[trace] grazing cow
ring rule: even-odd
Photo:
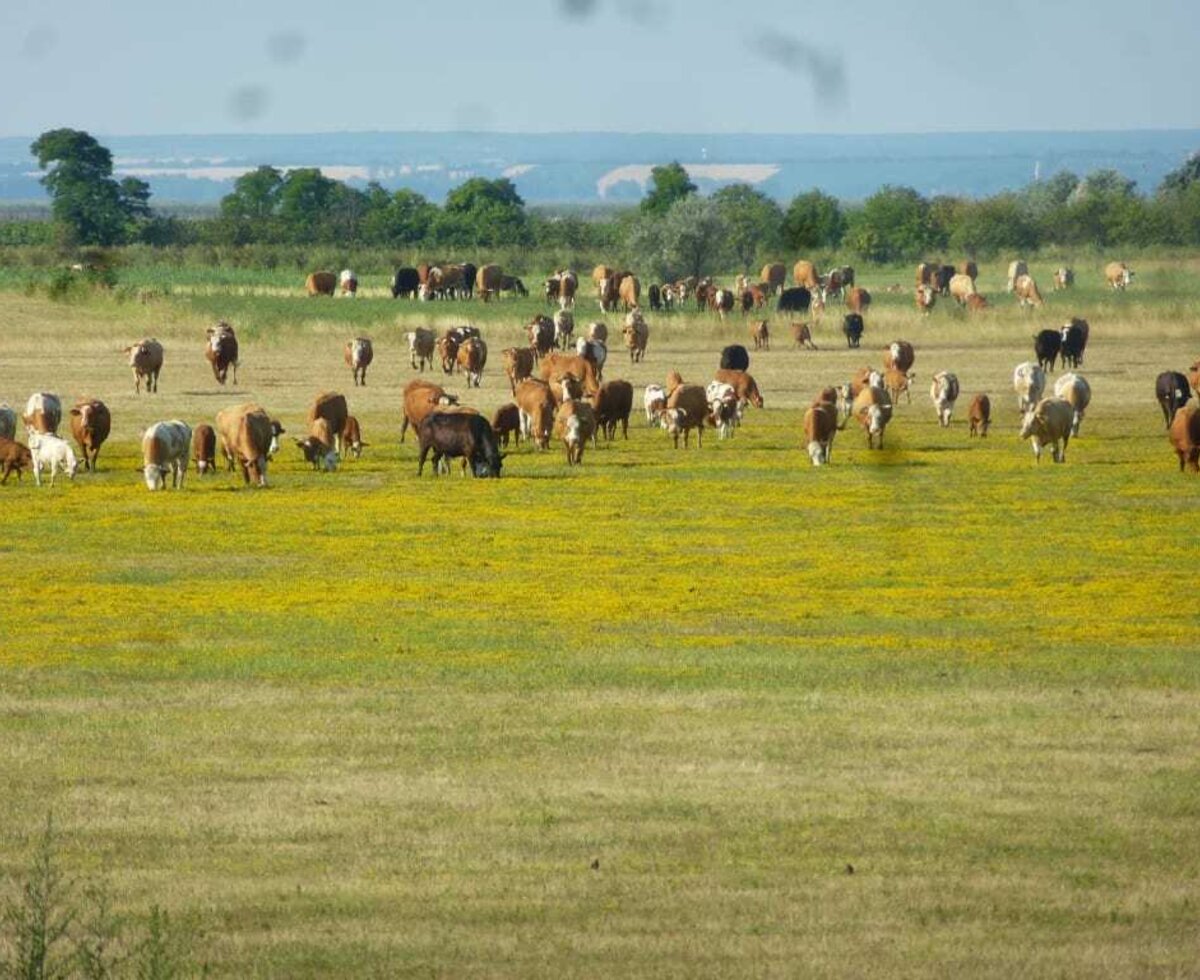
[[[547,383],[539,380],[530,378],[519,383],[514,394],[514,399],[518,407],[522,434],[527,440],[532,440],[540,451],[548,448],[556,408],[554,398]]]
[[[519,447],[522,425],[519,407],[514,403],[510,402],[498,407],[493,414],[491,424],[498,441],[505,448],[509,447],[510,437]]]
[[[615,438],[617,424],[621,425],[624,438],[628,440],[628,421],[632,410],[633,398],[633,387],[629,382],[622,380],[612,380],[602,384],[600,388],[592,397],[592,404],[598,429],[610,441]]]
[[[944,264],[936,267],[933,273],[931,285],[943,296],[950,294],[950,285],[955,276],[958,275],[956,268],[952,265]]]
[[[263,488],[267,486],[267,472],[272,443],[281,431],[262,407],[251,402],[237,407],[220,411],[216,417],[216,428],[223,455],[236,466],[240,466],[245,484],[250,484],[252,480]]]
[[[706,388],[706,398],[709,408],[708,424],[717,429],[721,440],[732,436],[734,428],[740,423],[741,409],[734,387],[724,382],[713,381]]]
[[[781,290],[776,306],[777,313],[807,313],[812,305],[812,294],[810,290],[804,287],[794,287]]]
[[[1065,453],[1071,436],[1073,412],[1071,405],[1063,399],[1055,398],[1045,398],[1038,402],[1036,406],[1025,414],[1020,431],[1021,439],[1030,439],[1036,461],[1040,463],[1043,448],[1048,445],[1051,447],[1053,460],[1057,463],[1065,462]]]
[[[581,464],[586,443],[590,440],[596,442],[597,422],[593,406],[588,402],[568,397],[564,389],[563,399],[555,414],[553,434],[563,442],[568,466]]]
[[[764,406],[764,400],[752,375],[744,371],[738,370],[722,369],[715,373],[714,380],[731,385],[734,389],[740,406],[750,403],[761,410]]]
[[[755,350],[769,350],[769,328],[767,319],[753,322],[750,326],[749,330],[750,336],[754,344]]]
[[[961,306],[965,305],[969,296],[976,294],[975,281],[968,276],[957,274],[950,279],[948,286],[949,295]]]
[[[793,270],[793,281],[796,286],[803,287],[811,292],[819,289],[820,278],[815,265],[809,260],[800,260],[795,263]]]
[[[142,380],[145,378],[147,393],[157,393],[158,378],[163,364],[163,348],[157,340],[152,338],[146,338],[123,350],[128,357],[135,381],[135,392],[140,394]]]
[[[339,276],[339,280],[340,290],[343,297],[355,298],[357,293],[358,281],[356,276],[351,269],[343,269]]]
[[[637,308],[627,314],[622,333],[625,344],[629,351],[631,362],[641,362],[644,358],[649,333],[648,326]]]
[[[915,380],[916,375],[887,365],[883,374],[883,385],[893,403],[897,404],[901,394],[905,395],[907,402],[911,403],[910,383]]]
[[[208,328],[206,332],[208,340],[205,351],[205,355],[211,366],[214,377],[220,384],[224,386],[230,367],[233,372],[233,383],[237,385],[237,370],[239,363],[239,347],[235,333],[231,325],[224,321],[220,321],[217,326]]]
[[[111,432],[111,418],[109,410],[104,403],[98,400],[79,401],[70,411],[70,422],[73,435],[81,450],[84,470],[95,472],[98,453]]]
[[[23,418],[27,430],[45,434],[57,435],[62,415],[61,401],[56,395],[42,392],[31,395],[27,403]]]
[[[639,306],[641,288],[637,276],[627,275],[620,282],[618,288],[618,295],[625,312]]]
[[[333,296],[337,287],[337,277],[334,273],[326,271],[318,271],[308,275],[305,282],[306,293],[310,297],[324,295]]]
[[[342,444],[356,460],[361,457],[362,449],[368,445],[363,442],[360,424],[356,417],[348,414],[341,433]]]
[[[166,490],[166,477],[170,473],[173,489],[183,489],[188,465],[188,452],[192,439],[192,432],[187,424],[179,420],[156,422],[146,430],[142,439],[143,463],[143,477],[149,491]]]
[[[1054,387],[1054,396],[1068,402],[1071,406],[1073,411],[1071,433],[1072,437],[1078,437],[1083,416],[1090,402],[1091,393],[1089,384],[1084,377],[1075,373],[1070,372],[1063,375],[1056,380]]]
[[[666,405],[667,393],[663,386],[656,384],[651,384],[645,388],[643,401],[647,424],[652,425]]]
[[[373,348],[371,339],[360,337],[346,343],[344,350],[345,363],[351,368],[355,386],[365,386],[367,369],[373,359]]]
[[[294,440],[306,459],[315,471],[332,472],[336,470],[339,459],[339,455],[334,446],[335,439],[340,442],[344,428],[335,430],[331,426],[329,420],[323,417],[311,419],[309,434],[304,440]]]
[[[990,425],[990,399],[986,394],[977,393],[973,398],[968,411],[969,437],[978,436],[985,439]]]
[[[598,381],[603,381],[603,370],[607,357],[607,346],[604,342],[597,340],[588,340],[582,337],[576,340],[576,353],[592,364]]]
[[[462,458],[464,475],[469,464],[473,476],[477,478],[500,478],[504,454],[500,453],[496,437],[489,422],[478,414],[434,412],[423,420],[418,431],[420,449],[418,469],[418,476],[422,475],[425,462],[431,451],[433,456],[433,472],[437,477],[442,459]]]
[[[1052,371],[1061,350],[1062,336],[1059,331],[1051,329],[1045,329],[1033,336],[1035,356],[1039,366],[1048,371]]]
[[[345,397],[337,392],[321,392],[316,397],[308,412],[306,421],[310,428],[310,435],[316,435],[340,453],[343,451],[342,435],[349,413]],[[321,419],[327,424],[328,432],[313,432],[313,426]]]
[[[870,293],[864,287],[854,287],[846,291],[846,306],[851,312],[858,313],[864,313],[870,305],[871,301]]]
[[[407,431],[410,426],[416,431],[425,418],[432,412],[459,404],[457,397],[448,393],[440,386],[422,379],[414,379],[404,388],[404,413],[400,441],[404,443]]]
[[[1009,263],[1006,286],[1006,292],[1010,293],[1014,292],[1017,279],[1024,275],[1028,275],[1028,266],[1024,260],[1015,260]]]
[[[838,415],[836,406],[833,401],[819,395],[817,400],[806,409],[803,419],[803,427],[807,451],[814,466],[827,465],[831,460],[832,443],[838,427]]]
[[[406,333],[409,346],[411,366],[423,372],[427,365],[432,369],[436,342],[436,336],[434,331],[429,328],[420,327]]]
[[[915,350],[912,344],[903,340],[895,340],[884,350],[884,369],[893,368],[903,372],[909,371],[915,363]]]
[[[415,299],[419,290],[420,280],[417,270],[411,267],[400,267],[395,270],[391,282],[391,294],[394,299],[402,296],[408,299]]]
[[[202,476],[209,472],[215,471],[216,441],[216,433],[212,426],[207,424],[202,424],[197,426],[192,435],[191,445],[192,451],[192,457],[195,462],[198,475]]]
[[[0,465],[3,469],[3,476],[0,480],[0,484],[6,484],[9,477],[14,470],[18,476],[18,481],[22,481],[24,469],[33,469],[33,457],[29,448],[16,442],[8,436],[0,436]]]
[[[1042,368],[1038,365],[1031,362],[1023,362],[1014,369],[1013,380],[1013,388],[1018,397],[1018,409],[1023,414],[1031,410],[1041,398],[1045,388],[1046,377]]]
[[[1124,262],[1115,261],[1107,264],[1105,268],[1105,279],[1112,289],[1119,291],[1123,291],[1132,283],[1135,273],[1127,267]]]
[[[807,347],[813,350],[818,350],[813,340],[810,327],[807,323],[801,322],[792,322],[790,326],[795,348],[800,348]]]
[[[978,279],[978,268],[977,263],[973,260],[966,260],[959,264],[957,271],[960,274],[966,275],[973,280]]]
[[[925,285],[934,287],[934,274],[936,270],[936,265],[930,263],[920,262],[916,268],[915,286],[919,287]]]
[[[934,373],[930,391],[930,395],[938,414],[939,424],[943,427],[949,427],[954,407],[959,395],[959,383],[957,377],[952,373],[944,371]]]
[[[729,345],[722,349],[719,363],[719,367],[724,370],[735,370],[744,371],[749,369],[749,357],[747,349],[739,344]]]
[[[41,487],[41,471],[49,466],[51,473],[50,486],[54,486],[55,478],[60,471],[65,471],[72,482],[78,469],[78,461],[69,444],[63,439],[54,434],[30,430],[28,446],[32,456],[35,483]]]
[[[8,404],[0,404],[0,438],[5,438],[11,440],[15,438],[17,418],[16,413]]]
[[[926,284],[915,286],[915,302],[917,310],[924,314],[929,314],[934,306],[936,299],[936,293],[930,285]]]
[[[501,353],[503,367],[506,375],[510,382],[510,390],[515,394],[517,383],[533,375],[534,359],[532,351],[527,348],[514,348],[505,348]]]
[[[859,348],[864,330],[864,322],[860,313],[848,313],[843,317],[842,331],[846,338],[848,348]]]
[[[712,295],[712,307],[718,314],[719,318],[723,321],[726,315],[734,309],[735,297],[734,291],[722,288],[718,288]]]
[[[482,372],[486,365],[487,355],[487,345],[480,337],[469,338],[458,347],[456,355],[457,364],[465,374],[468,387],[480,387]]]
[[[1054,274],[1054,282],[1053,287],[1054,291],[1066,290],[1072,287],[1075,281],[1075,275],[1072,269],[1068,267],[1059,267]]]
[[[575,326],[573,315],[570,311],[561,310],[556,312],[553,318],[555,333],[555,345],[560,349],[565,350],[571,345]]]
[[[679,435],[683,433],[685,449],[688,445],[690,430],[697,430],[698,446],[702,448],[703,431],[709,412],[709,408],[705,388],[690,384],[681,384],[669,393],[666,407],[659,413],[660,425],[672,436],[675,449],[679,444]]]
[[[1090,331],[1087,321],[1079,318],[1074,318],[1061,328],[1061,354],[1064,366],[1078,367],[1082,365]]]
[[[475,290],[485,303],[494,297],[498,298],[502,287],[503,273],[500,266],[493,264],[485,264],[477,269],[475,276]]]
[[[769,263],[762,268],[760,278],[766,286],[768,292],[773,295],[777,294],[782,291],[786,283],[786,266],[782,263]]]
[[[428,265],[422,278],[422,267],[418,265],[418,275],[420,279],[417,296],[420,301],[428,301],[453,298],[466,292],[465,267],[457,264]]]
[[[1200,472],[1200,410],[1195,406],[1188,406],[1177,413],[1170,427],[1169,439],[1178,458],[1180,472],[1184,472],[1185,467],[1193,472]]]
[[[535,361],[551,352],[555,347],[555,324],[551,318],[543,315],[537,315],[527,326],[530,349]]]
[[[569,375],[582,385],[582,392],[590,397],[598,391],[599,385],[594,365],[590,361],[578,354],[564,354],[555,352],[543,359],[538,370],[543,380],[555,387],[559,386],[562,378]]]
[[[662,298],[662,290],[660,285],[656,283],[651,283],[647,289],[648,303],[651,310],[655,312],[661,311],[663,307]]]
[[[969,312],[973,312],[986,309],[988,305],[986,298],[982,294],[974,293],[966,297],[966,307]]]
[[[1156,396],[1164,416],[1165,425],[1169,428],[1176,414],[1190,400],[1192,393],[1188,380],[1182,373],[1173,371],[1164,371],[1156,377]]]
[[[1042,306],[1044,302],[1036,283],[1032,277],[1026,274],[1018,277],[1014,284],[1014,292],[1021,308]]]
[[[518,277],[505,274],[501,276],[499,291],[501,293],[510,293],[517,296],[523,297],[527,297],[529,293],[522,280]]]
[[[870,385],[865,387],[854,397],[851,410],[866,433],[868,441],[868,448],[883,449],[884,434],[886,427],[892,416],[892,404],[885,390],[881,387]]]

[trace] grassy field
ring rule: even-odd
[[[398,445],[400,393],[410,376],[402,333],[416,324],[480,323],[493,355],[481,390],[448,385],[483,410],[508,400],[497,357],[540,303],[426,307],[369,296],[351,303],[280,295],[274,274],[178,289],[159,302],[54,302],[0,291],[0,399],[18,405],[35,389],[104,398],[115,420],[99,473],[53,489],[3,486],[5,591],[0,613],[0,872],[14,881],[51,809],[66,872],[108,881],[122,913],[157,903],[196,925],[192,947],[214,976],[562,976],[1195,977],[1200,957],[1200,666],[1194,564],[1200,481],[1178,474],[1153,397],[1154,375],[1200,357],[1200,263],[1146,264],[1129,295],[1111,296],[1081,267],[1079,289],[1025,315],[1002,292],[1002,269],[986,267],[980,284],[1000,308],[971,319],[943,304],[925,321],[912,310],[906,269],[859,273],[876,297],[862,351],[846,351],[831,314],[817,328],[819,352],[792,351],[781,321],[773,350],[751,356],[766,403],[732,439],[685,452],[635,418],[628,441],[590,451],[573,471],[560,454],[511,449],[501,481],[416,478],[414,444]],[[313,393],[344,390],[371,446],[334,475],[308,472],[290,443],[271,469],[272,490],[243,490],[224,474],[153,496],[140,482],[137,440],[155,419],[210,420],[219,408],[254,397],[297,432]],[[1039,465],[1018,437],[1011,367],[1031,356],[1030,334],[1077,314],[1090,319],[1093,404],[1063,466]],[[801,444],[801,411],[817,387],[842,381],[897,337],[916,344],[919,382],[876,453],[850,428],[836,439],[832,467],[812,469]],[[614,347],[606,374],[643,386],[676,367],[687,380],[708,381],[721,345],[745,338],[745,322],[689,315],[652,319],[647,362],[632,367]],[[202,358],[203,326],[225,315],[245,338],[239,389],[219,389]],[[147,333],[163,340],[168,356],[158,397],[136,396],[119,348]],[[964,393],[953,428],[940,430],[926,392],[937,369],[956,371]],[[368,388],[352,389],[340,345],[362,331],[377,341]],[[995,427],[987,441],[968,440],[962,414],[975,390],[992,394]]]

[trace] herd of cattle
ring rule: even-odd
[[[419,376],[404,388],[401,443],[411,426],[419,441],[418,475],[431,455],[436,472],[454,457],[479,477],[499,477],[509,444],[525,440],[545,451],[553,438],[562,442],[568,464],[581,464],[587,443],[627,434],[635,393],[630,381],[604,378],[609,339],[607,324],[596,320],[575,336],[574,308],[579,278],[565,270],[546,280],[546,298],[559,306],[552,316],[538,313],[526,327],[528,345],[503,349],[500,360],[513,398],[488,419],[437,383]],[[249,403],[217,413],[215,425],[157,421],[142,434],[143,473],[147,488],[182,487],[190,462],[201,475],[215,471],[219,452],[229,470],[240,469],[245,482],[266,486],[268,463],[279,450],[284,428],[259,405]],[[1034,334],[1034,358],[1015,367],[1012,384],[1022,416],[1021,437],[1030,441],[1037,460],[1048,446],[1055,462],[1063,462],[1070,437],[1077,436],[1092,394],[1081,368],[1090,335],[1087,321],[1074,317],[1061,327]],[[854,418],[865,432],[868,448],[883,449],[885,431],[902,396],[910,402],[916,351],[908,341],[896,340],[884,350],[882,370],[863,366],[848,383],[822,388],[803,415],[806,449],[814,466],[830,462],[834,436]],[[42,391],[30,396],[22,416],[29,445],[16,443],[17,413],[0,404],[0,483],[30,468],[38,485],[44,470],[74,478],[80,462],[92,471],[113,424],[107,406],[94,398],[77,403],[67,414],[80,456],[58,432],[64,414],[60,398]],[[642,403],[647,423],[665,429],[676,447],[694,432],[699,447],[706,426],[726,438],[742,423],[747,405],[763,408],[764,399],[749,369],[748,348],[737,343],[723,348],[713,380],[706,385],[686,383],[677,371],[644,389]],[[812,263],[801,261],[793,271],[797,286],[786,287],[782,264],[765,267],[762,283],[727,290],[704,278],[651,286],[651,308],[660,309],[696,296],[699,307],[728,313],[740,294],[743,310],[754,309],[762,296],[775,294],[780,310],[801,311],[840,295],[849,308],[842,325],[849,347],[859,347],[870,294],[854,284],[854,269],[845,266],[820,275]],[[305,437],[293,441],[313,469],[332,471],[347,452],[357,459],[365,445],[358,422],[340,393],[322,392],[307,414]],[[422,373],[439,365],[445,374],[462,373],[468,388],[481,386],[489,348],[477,327],[460,326],[442,333],[422,327],[407,333],[411,368]],[[1200,388],[1199,360],[1189,372],[1165,371],[1156,378],[1156,394],[1181,469],[1200,470],[1200,410],[1187,404]],[[395,273],[392,293],[412,292],[420,298],[458,296],[470,282],[485,299],[524,286],[495,266],[424,266]],[[633,364],[644,358],[650,335],[636,275],[602,266],[592,274],[600,306],[606,312],[626,308],[620,336]],[[917,268],[916,305],[927,313],[937,295],[947,293],[972,309],[987,304],[973,287],[979,270],[970,262],[957,267],[923,263]],[[204,353],[218,384],[237,379],[239,349],[235,329],[223,321],[208,329]],[[125,349],[137,392],[156,393],[165,352],[158,340],[147,338]],[[934,373],[929,392],[940,426],[949,427],[961,391],[957,375],[945,370]],[[344,356],[355,386],[364,385],[375,353],[370,339],[358,336],[345,345]],[[347,269],[339,277],[319,272],[309,276],[309,291],[356,293],[358,279]],[[991,398],[979,391],[968,408],[969,436],[986,437],[991,421]],[[1042,301],[1023,261],[1009,267],[1008,285],[1023,304]],[[1114,289],[1126,289],[1134,275],[1123,263],[1110,263],[1105,276]],[[768,320],[755,320],[748,331],[755,350],[770,349]],[[792,323],[794,343],[815,348],[808,323]],[[1069,288],[1075,276],[1065,267],[1055,274],[1055,288]],[[1060,359],[1064,370],[1046,398],[1047,375]]]

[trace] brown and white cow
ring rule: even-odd
[[[948,289],[950,296],[958,302],[960,306],[966,304],[969,296],[976,294],[975,281],[968,276],[961,274],[957,274],[950,278]]]
[[[183,488],[188,465],[188,452],[192,436],[190,427],[179,419],[155,423],[146,430],[142,440],[144,480],[149,490],[154,491],[167,488],[165,478],[168,473],[172,475],[172,486],[177,489]]]
[[[276,426],[263,407],[253,403],[246,404],[218,412],[216,419],[216,429],[223,454],[236,466],[240,466],[245,484],[254,482],[263,487],[267,486],[267,469],[272,440],[276,437]]]
[[[884,352],[884,369],[893,368],[906,372],[910,370],[915,363],[915,350],[912,344],[901,339],[892,342]]]
[[[487,345],[481,338],[473,337],[463,342],[458,348],[456,355],[457,364],[465,374],[468,387],[479,387],[481,383],[482,371],[486,365],[487,357]]]
[[[334,296],[337,286],[337,277],[334,273],[326,271],[317,271],[309,274],[306,279],[305,286],[308,297],[322,295]]]
[[[61,402],[57,395],[45,392],[32,394],[27,402],[23,418],[27,431],[57,435],[62,416]]]
[[[1014,292],[1016,282],[1019,277],[1028,274],[1028,268],[1027,263],[1023,260],[1014,260],[1009,265],[1007,273],[1006,291],[1010,293]]]
[[[1044,302],[1035,280],[1030,275],[1026,274],[1017,277],[1014,283],[1013,291],[1017,298],[1021,308],[1042,306]]]
[[[1072,269],[1068,267],[1059,267],[1054,274],[1054,280],[1053,287],[1054,291],[1066,290],[1072,287],[1075,281],[1075,275]]]
[[[551,385],[557,387],[564,376],[569,375],[582,385],[582,394],[589,396],[594,395],[600,388],[593,363],[580,355],[553,352],[541,360],[539,371],[542,379]]]
[[[554,398],[547,383],[533,378],[528,378],[521,381],[516,387],[514,398],[519,410],[522,435],[528,440],[532,441],[539,450],[548,449],[556,408]]]
[[[215,378],[220,384],[224,385],[231,367],[233,372],[233,383],[237,385],[237,370],[239,363],[239,347],[236,335],[231,325],[221,320],[216,326],[208,328],[206,332],[208,340],[206,346],[205,355],[210,364]]]
[[[421,371],[425,370],[427,365],[433,368],[436,339],[435,331],[429,328],[419,327],[414,330],[407,332],[406,336],[408,341],[410,353],[410,363],[413,368]]]
[[[458,404],[457,397],[446,392],[441,386],[423,379],[415,379],[407,384],[404,390],[404,416],[402,421],[401,442],[405,441],[406,433],[410,425],[416,432],[424,418],[434,411]]]
[[[346,365],[351,368],[355,386],[366,386],[366,370],[373,360],[373,345],[369,338],[360,337],[346,343],[344,350],[344,357]]]
[[[958,380],[955,374],[945,371],[938,371],[933,376],[930,391],[930,396],[938,415],[939,424],[944,428],[949,427],[954,407],[959,395],[960,389]]]
[[[344,395],[334,392],[321,392],[315,398],[307,414],[306,420],[312,436],[314,426],[318,420],[325,420],[328,431],[320,434],[320,438],[340,454],[342,450],[342,433],[349,415],[347,403]]]
[[[871,385],[864,388],[854,397],[850,411],[858,420],[867,435],[868,448],[883,449],[884,433],[892,415],[892,402],[883,388]]]
[[[581,465],[585,445],[590,440],[595,442],[597,427],[595,412],[591,404],[580,399],[566,397],[565,391],[562,403],[558,406],[554,419],[554,434],[563,441],[568,465]]]
[[[749,403],[760,409],[764,407],[764,400],[752,375],[744,371],[729,369],[719,369],[714,376],[714,380],[729,384],[733,387],[741,405]]]
[[[936,299],[936,292],[929,284],[923,284],[915,287],[914,297],[917,310],[923,314],[929,314],[934,306]]]
[[[202,476],[215,470],[216,442],[216,433],[212,426],[207,424],[199,424],[192,434],[192,457],[195,463],[198,475]]]
[[[146,338],[122,350],[128,357],[135,381],[135,393],[140,393],[143,379],[145,379],[147,393],[157,392],[158,379],[163,363],[163,347],[157,340],[152,338]]]
[[[339,284],[340,292],[343,298],[356,298],[358,285],[358,281],[357,277],[353,271],[347,268],[342,270],[339,275]]]
[[[1131,284],[1135,274],[1123,261],[1109,262],[1105,267],[1105,280],[1111,288],[1118,291],[1123,291]]]
[[[627,314],[622,332],[625,344],[629,351],[631,362],[638,362],[643,361],[648,340],[649,331],[647,323],[639,310],[635,308]]]
[[[679,435],[683,435],[685,449],[688,445],[690,431],[697,430],[698,447],[702,447],[703,432],[710,410],[706,389],[698,385],[690,384],[679,384],[668,395],[666,407],[659,414],[660,424],[672,437],[675,448],[679,447]]]
[[[70,422],[73,435],[81,451],[84,468],[95,473],[98,453],[111,432],[111,415],[106,405],[101,401],[93,399],[80,401],[70,411]]]
[[[362,450],[367,444],[363,442],[360,424],[356,417],[348,415],[341,434],[342,443],[353,458],[357,459],[361,457]]]
[[[555,349],[555,327],[553,319],[544,315],[536,315],[526,327],[529,338],[529,347],[535,362]]]
[[[803,419],[803,425],[806,448],[814,467],[828,464],[831,460],[831,449],[838,426],[837,408],[835,402],[819,396],[819,400],[806,409]]]

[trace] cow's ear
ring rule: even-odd
[[[77,408],[72,408],[69,414],[74,415],[80,415],[81,413],[79,409]]]

